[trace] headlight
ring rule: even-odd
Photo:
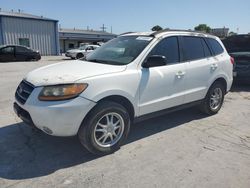
[[[86,89],[88,85],[86,84],[67,84],[65,85],[47,86],[43,88],[39,95],[39,100],[44,101],[53,101],[62,100],[71,99],[76,97]]]

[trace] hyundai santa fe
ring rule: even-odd
[[[17,115],[25,122],[36,127],[49,135],[58,136],[71,136],[78,135],[81,144],[94,154],[108,154],[117,150],[125,140],[130,130],[130,125],[134,122],[175,110],[193,105],[198,105],[202,111],[210,115],[216,114],[223,104],[224,96],[230,89],[233,79],[233,59],[229,56],[222,43],[217,37],[211,35],[187,31],[175,31],[165,30],[158,32],[130,33],[124,34],[106,43],[91,53],[86,58],[72,62],[54,64],[34,70],[26,75],[17,88],[15,95],[14,109]]]

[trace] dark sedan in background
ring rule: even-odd
[[[21,61],[33,61],[31,60],[37,61],[41,59],[41,57],[38,51],[35,51],[31,49],[24,46],[14,45],[6,45],[4,46],[0,46],[0,62],[4,62]]]
[[[231,36],[223,40],[223,42],[229,54],[233,57],[235,61],[234,74],[234,80],[237,81],[245,82],[250,83],[250,35],[233,35],[235,36]]]

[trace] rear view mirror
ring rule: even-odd
[[[166,60],[165,56],[157,55],[152,55],[154,56],[149,56],[145,62],[143,63],[142,67],[144,68],[148,68],[153,67],[162,66],[166,65]]]

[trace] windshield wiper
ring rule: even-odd
[[[86,61],[91,62],[104,64],[115,65],[121,65],[119,62],[107,60],[93,59],[86,59]]]
[[[89,60],[85,59],[90,62],[101,63],[106,63],[108,62],[104,60],[94,59],[87,59]]]

